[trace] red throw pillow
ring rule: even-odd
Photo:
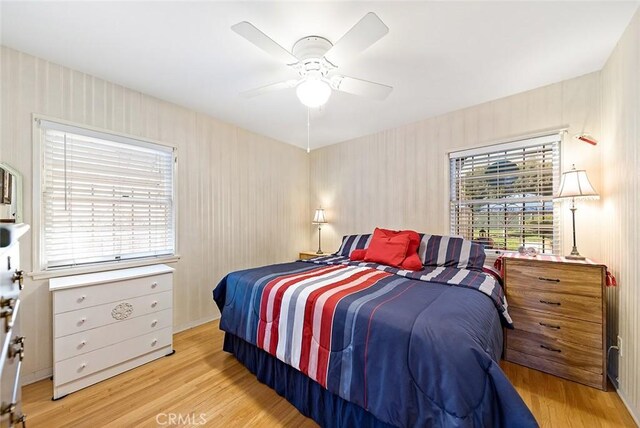
[[[408,235],[404,234],[389,237],[378,229],[376,229],[366,252],[365,261],[384,264],[390,266],[399,267],[406,257],[410,239]]]
[[[364,260],[367,252],[367,249],[356,249],[351,252],[350,256],[350,260],[355,261],[360,261]]]
[[[408,270],[415,271],[422,270],[423,268],[422,260],[420,258],[417,252],[409,255],[402,262],[401,266],[403,269]]]
[[[395,231],[386,229],[377,229],[387,236],[409,235],[410,240],[405,260],[401,263],[401,267],[406,270],[410,270],[414,271],[421,270],[423,267],[422,262],[417,253],[421,241],[420,236],[417,232],[410,230]]]

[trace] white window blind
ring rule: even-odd
[[[42,151],[41,214],[42,233],[41,240],[41,256],[44,269],[175,254],[173,179],[173,148],[115,135],[108,134],[57,123],[40,120]]]
[[[510,250],[517,250],[520,246],[533,247],[540,253],[551,253],[559,249],[558,214],[554,206],[553,198],[559,184],[560,146],[561,136],[557,134],[466,151],[450,153],[450,215],[451,233],[481,243],[487,248]]]

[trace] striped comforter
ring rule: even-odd
[[[533,426],[536,422],[496,363],[501,354],[502,340],[501,323],[510,323],[501,287],[485,273],[452,268],[436,268],[414,273],[366,263],[351,263],[346,258],[327,257],[229,273],[214,290],[214,297],[222,313],[220,328],[258,347],[300,371],[336,395],[361,406],[382,421],[398,426]]]
[[[503,289],[494,276],[478,271],[451,267],[433,266],[425,266],[423,270],[417,271],[410,271],[379,264],[359,261],[352,261],[347,257],[333,254],[326,256],[318,257],[303,261],[308,263],[334,265],[366,266],[376,270],[380,270],[413,279],[430,282],[436,282],[456,286],[465,287],[477,290],[491,298],[500,314],[505,327],[512,328],[512,320],[507,310],[508,306]]]

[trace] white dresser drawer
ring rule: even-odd
[[[54,337],[56,338],[107,325],[120,322],[123,320],[118,318],[119,314],[125,314],[128,308],[131,310],[130,314],[122,319],[129,319],[154,312],[162,311],[166,309],[171,309],[172,305],[172,291],[166,291],[160,293],[152,294],[114,302],[75,311],[67,312],[54,315]]]
[[[107,347],[103,348],[81,355],[61,361],[56,362],[54,372],[54,380],[57,385],[61,385],[108,368],[133,358],[139,357],[145,354],[169,345],[172,343],[172,328],[166,328],[144,335],[129,339]]]
[[[166,328],[172,326],[172,309],[167,309],[162,311],[156,312],[107,325],[78,333],[61,337],[56,340],[54,344],[54,357],[56,362],[93,351],[125,340]]]
[[[103,304],[159,292],[168,291],[172,289],[172,272],[167,274],[155,275],[83,287],[79,287],[61,290],[55,292],[53,297],[54,301],[54,313],[56,314],[86,308]]]

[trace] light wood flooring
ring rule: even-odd
[[[228,428],[241,427],[290,427],[301,428],[317,426],[314,422],[301,415],[294,407],[268,387],[262,384],[230,355],[221,350],[223,335],[215,321],[175,335],[174,342],[176,353],[72,394],[58,401],[51,401],[52,383],[48,379],[23,387],[24,412],[28,415],[27,423],[28,427],[93,427],[211,426]],[[606,427],[635,426],[634,422],[614,390],[603,392],[513,364],[502,362],[503,369],[543,427]],[[175,420],[173,425],[167,423],[172,413],[183,417],[182,421]]]

